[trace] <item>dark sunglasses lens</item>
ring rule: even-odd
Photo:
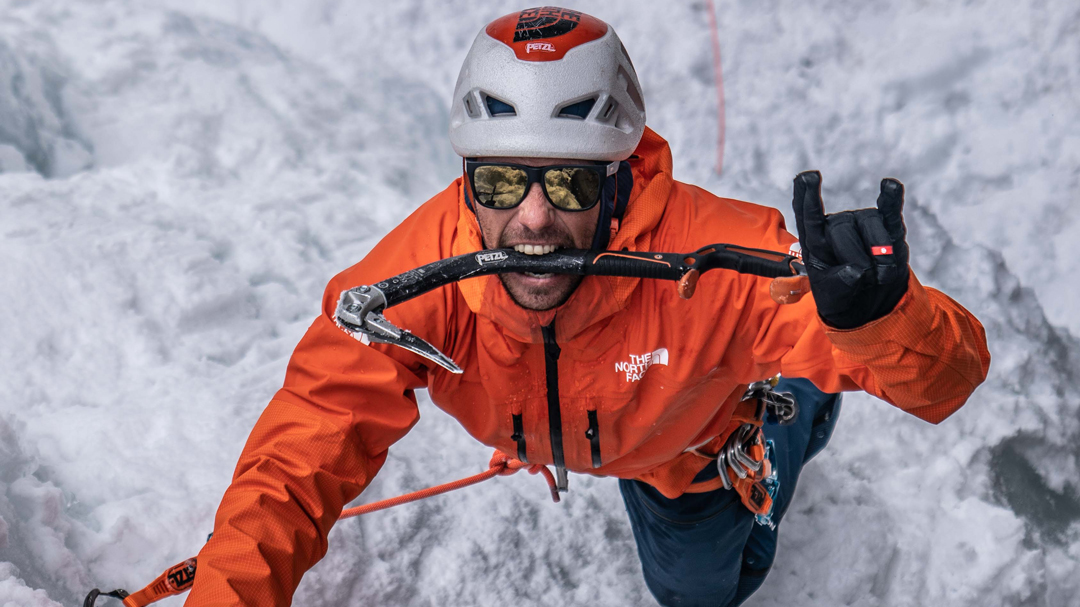
[[[521,202],[525,195],[528,184],[528,176],[526,172],[517,168],[505,166],[493,166],[489,165],[476,168],[473,177],[473,185],[476,196],[480,204],[494,208],[510,208]]]
[[[565,167],[547,170],[544,175],[545,185],[548,196],[552,203],[561,210],[581,210],[588,209],[596,203],[600,195],[601,182],[599,174],[595,171],[583,168]]]

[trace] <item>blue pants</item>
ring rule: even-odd
[[[773,563],[777,542],[777,530],[755,524],[753,514],[743,506],[735,490],[719,489],[708,493],[686,494],[675,499],[667,499],[649,485],[638,481],[620,480],[620,487],[636,541],[646,583],[658,602],[664,606],[705,607],[733,607],[740,604],[761,586]],[[828,444],[840,407],[840,394],[823,394],[807,380],[783,378],[775,390],[794,394],[800,408],[798,420],[790,426],[764,425],[765,438],[773,440],[780,486],[774,501],[773,520],[778,526],[790,503],[802,466]],[[694,480],[706,480],[717,475],[716,466],[709,466]]]

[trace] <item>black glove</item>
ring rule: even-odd
[[[856,328],[886,315],[894,309],[907,290],[909,275],[909,250],[905,240],[906,230],[903,220],[904,185],[897,180],[888,178],[882,180],[876,207],[825,215],[821,195],[821,174],[816,171],[805,171],[795,177],[793,203],[802,254],[820,317],[831,327],[842,329]]]

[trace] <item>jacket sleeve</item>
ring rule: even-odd
[[[938,423],[960,408],[987,375],[990,359],[984,328],[971,313],[943,293],[923,286],[912,271],[907,292],[892,313],[856,329],[840,330],[828,327],[821,321],[810,294],[797,304],[781,306],[773,302],[768,293],[768,280],[756,280],[751,293],[756,321],[748,324],[756,330],[751,336],[757,379],[778,371],[786,376],[807,378],[825,392],[863,390],[931,423]],[[784,251],[795,239],[785,229],[778,212],[775,229],[760,247]]]
[[[322,311],[297,346],[289,362],[283,387],[276,393],[251,432],[215,517],[213,535],[199,554],[196,579],[186,606],[289,605],[303,574],[326,554],[328,533],[344,507],[367,487],[386,459],[388,448],[411,429],[419,417],[414,390],[426,385],[429,372],[426,361],[402,349],[384,344],[363,344],[341,330],[332,319],[341,290],[376,282],[440,257],[433,227],[409,220],[396,229],[361,262],[333,279],[325,291]],[[385,311],[389,321],[411,330],[439,348],[444,347],[446,318],[451,300],[446,287]]]
[[[421,378],[388,356],[355,342],[324,317],[318,318],[298,346],[289,365],[284,388],[278,392],[258,420],[247,441],[215,518],[214,533],[199,555],[196,581],[186,605],[288,605],[303,573],[323,557],[327,549],[327,535],[344,506],[362,492],[384,462],[390,445],[403,437],[419,418],[412,390],[422,384]]]

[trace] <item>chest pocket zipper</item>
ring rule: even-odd
[[[593,468],[599,468],[602,464],[600,448],[599,431],[598,416],[596,410],[587,410],[589,424],[589,428],[585,433],[585,437],[590,441],[591,450],[592,464]]]
[[[522,414],[512,414],[513,428],[513,433],[510,438],[517,443],[517,458],[521,461],[527,463],[526,441],[524,436]]]

